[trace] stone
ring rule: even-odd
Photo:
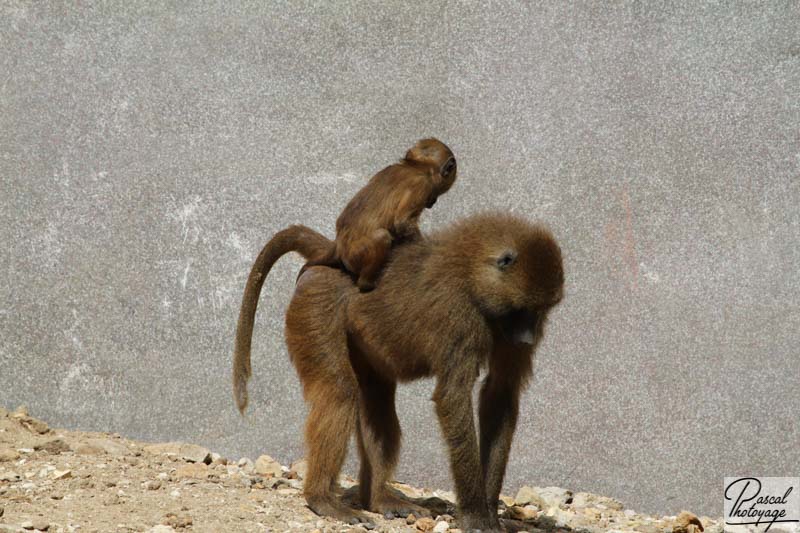
[[[518,491],[514,499],[514,504],[518,506],[523,506],[532,503],[539,503],[533,501],[539,497],[533,488],[528,486],[522,486]]]
[[[623,509],[623,504],[615,499],[608,497],[585,492],[579,492],[574,494],[572,503],[573,507],[597,507],[598,505],[602,505],[609,509],[618,511]]]
[[[306,475],[307,471],[307,461],[303,458],[292,463],[290,467],[291,471],[295,472],[300,479],[304,479]]]
[[[271,457],[267,455],[262,455],[255,461],[254,469],[256,473],[262,476],[282,477],[282,469],[280,464]]]
[[[20,525],[24,530],[33,530],[34,528],[33,522],[29,520],[25,520],[27,521],[23,521]]]
[[[237,466],[241,469],[241,471],[247,474],[252,474],[255,470],[253,462],[248,458],[242,458],[237,462]]]
[[[11,414],[12,417],[15,418],[27,417],[29,414],[27,406],[23,405],[19,405]]]
[[[545,488],[524,486],[518,490],[518,492],[515,498],[515,504],[522,506],[529,504],[533,504],[542,509],[546,509],[550,507],[570,504],[573,500],[572,492],[566,489],[555,487],[543,487]]]
[[[515,503],[515,499],[512,497],[505,495],[500,494],[499,499],[502,503],[508,507],[513,506]]]
[[[18,417],[19,422],[30,431],[35,433],[42,434],[48,433],[50,430],[49,426],[44,422],[40,420],[27,416]]]
[[[427,532],[432,531],[436,524],[436,522],[431,518],[427,517],[423,517],[418,519],[415,523],[416,529],[420,531]]]
[[[20,455],[17,451],[12,449],[6,448],[0,448],[0,463],[5,462],[14,461],[19,459]]]
[[[211,464],[211,452],[207,449],[197,445],[178,442],[170,442],[144,446],[143,450],[148,453],[156,455],[170,455],[178,457],[188,462],[195,463],[200,463]]]
[[[406,523],[409,525],[413,525],[416,521],[417,520],[416,516],[412,513],[410,513],[406,518]]]
[[[532,505],[520,506],[513,505],[507,508],[503,515],[506,518],[522,521],[529,521],[534,519],[538,516],[539,512],[538,508]]]
[[[194,463],[181,466],[175,470],[172,475],[173,479],[181,480],[182,479],[207,479],[209,472],[208,467],[203,463]]]
[[[71,470],[67,469],[65,470],[54,470],[53,473],[53,479],[57,480],[66,479],[72,477],[72,473]]]
[[[101,455],[106,454],[118,457],[129,455],[131,452],[129,448],[123,444],[107,438],[93,438],[75,447],[75,453],[81,455]]]
[[[440,521],[438,522],[437,522],[432,531],[435,533],[443,533],[448,531],[449,529],[449,524],[445,521]]]
[[[153,491],[158,490],[161,488],[162,484],[160,480],[148,480],[150,481],[146,481],[143,485],[146,490],[150,490]]]
[[[44,451],[51,454],[58,454],[71,451],[70,446],[61,438],[57,439],[50,440],[42,444],[34,446],[34,449],[38,451]]]
[[[186,528],[193,525],[193,520],[190,515],[186,514],[167,513],[167,514],[162,522],[162,524],[178,529]]]
[[[220,454],[216,453],[211,453],[211,462],[216,465],[225,465],[229,464],[227,458],[221,456]]]
[[[7,471],[9,472],[6,472],[0,473],[0,481],[11,482],[19,481],[21,478],[19,475],[13,472]]]
[[[146,533],[174,533],[175,529],[170,526],[161,524],[151,527]]]
[[[691,512],[686,511],[682,511],[676,518],[673,527],[673,533],[692,533],[703,532],[704,528],[699,518]]]

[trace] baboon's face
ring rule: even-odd
[[[475,295],[485,311],[494,316],[523,311],[538,315],[542,314],[560,302],[563,295],[563,270],[560,250],[553,240],[535,235],[521,238],[507,238],[487,249],[474,273]]]

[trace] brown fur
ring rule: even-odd
[[[516,425],[520,393],[531,376],[533,351],[541,338],[548,311],[561,300],[564,285],[560,249],[547,229],[508,215],[480,215],[469,218],[427,239],[413,241],[397,246],[385,268],[382,281],[373,292],[359,293],[345,273],[325,267],[310,268],[300,277],[286,315],[286,343],[310,408],[306,426],[308,470],[303,492],[313,511],[354,523],[368,520],[342,503],[334,491],[350,435],[356,433],[360,458],[360,497],[362,506],[371,511],[401,515],[426,512],[387,489],[398,458],[401,432],[394,405],[396,383],[433,375],[437,380],[433,401],[449,451],[462,529],[501,530],[496,511],[511,442]],[[258,290],[249,280],[237,333],[237,351],[234,361],[234,391],[241,409],[249,368],[249,341]],[[256,279],[260,281],[279,253],[288,251],[294,238],[295,250],[307,257],[321,244],[320,235],[297,225],[277,235],[258,257]],[[488,371],[480,391],[478,433],[473,418],[472,389],[482,367]]]
[[[321,257],[312,259],[307,266],[343,264],[345,268],[357,276],[357,284],[362,291],[368,291],[372,289],[391,248],[393,241],[419,237],[418,219],[423,209],[432,207],[438,197],[450,189],[457,175],[456,161],[450,149],[439,140],[431,138],[418,141],[406,154],[401,161],[385,168],[376,174],[351,200],[337,219],[336,227],[337,235],[335,244]]]

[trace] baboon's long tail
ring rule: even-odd
[[[256,309],[262,286],[267,275],[274,264],[282,255],[292,251],[298,252],[308,260],[329,256],[335,248],[335,243],[317,232],[303,225],[292,225],[274,235],[260,252],[251,269],[244,292],[237,326],[233,364],[233,388],[235,401],[239,410],[243,413],[248,403],[247,382],[251,375],[251,364],[250,359],[252,334]]]

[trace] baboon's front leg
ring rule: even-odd
[[[497,515],[498,499],[501,491],[509,453],[518,418],[519,393],[516,387],[490,372],[484,381],[480,394],[479,416],[480,424],[480,450],[482,471],[486,481],[486,491],[487,505],[491,514]]]
[[[534,330],[531,335],[535,338],[534,343],[500,341],[496,344],[489,362],[489,371],[481,388],[479,410],[481,460],[482,468],[486,481],[486,498],[490,512],[496,516],[499,496],[502,486],[510,449],[518,417],[520,395],[532,373],[532,356],[536,341],[541,335],[537,322],[530,325],[532,318],[523,315],[511,329],[515,338],[518,332],[529,328]]]
[[[486,488],[473,417],[471,391],[474,380],[460,379],[455,376],[439,379],[434,395],[436,410],[449,451],[451,468],[453,474],[458,502],[459,515],[458,519],[461,529],[468,531],[475,529],[486,531],[501,531],[497,516],[489,513],[486,500]]]

